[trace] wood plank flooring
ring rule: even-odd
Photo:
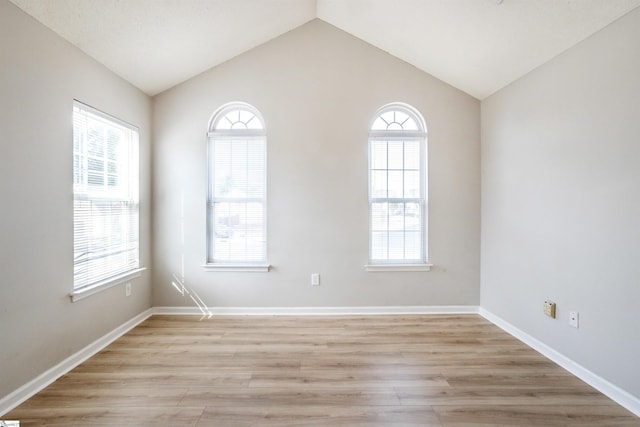
[[[640,426],[640,419],[478,315],[353,316],[216,316],[206,320],[195,316],[153,316],[2,418],[20,420],[22,425],[83,426],[414,426]]]

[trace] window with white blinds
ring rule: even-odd
[[[74,290],[97,286],[114,280],[139,268],[138,148],[138,129],[75,100],[73,108],[73,159],[74,229]]]
[[[426,159],[426,127],[422,118],[416,110],[404,104],[389,104],[378,110],[370,128],[369,141],[369,265],[427,265],[427,182]]]
[[[264,123],[258,111],[252,106],[242,103],[232,103],[224,106],[213,116],[209,128],[209,191],[207,207],[208,237],[207,266],[266,266],[267,261],[266,250],[266,137]]]

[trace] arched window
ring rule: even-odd
[[[369,133],[369,270],[383,269],[382,267],[400,266],[404,269],[428,269],[427,259],[427,152],[426,141],[427,131],[425,123],[419,112],[412,107],[398,102],[384,106],[378,110],[372,122]]]
[[[207,211],[207,247],[207,266],[213,267],[268,270],[266,251],[266,135],[264,121],[258,111],[253,106],[243,103],[231,103],[223,106],[214,113],[209,125],[208,169],[209,185]]]

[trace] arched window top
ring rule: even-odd
[[[246,103],[234,102],[222,106],[213,115],[209,125],[209,132],[226,132],[261,131],[265,130],[264,122],[260,114],[256,108]]]
[[[370,128],[372,132],[376,133],[380,132],[385,133],[397,132],[402,133],[415,133],[426,134],[426,126],[424,120],[418,111],[409,105],[400,103],[391,103],[380,108],[377,112]]]

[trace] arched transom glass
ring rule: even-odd
[[[261,130],[265,128],[262,121],[255,111],[253,111],[247,107],[239,107],[235,106],[227,110],[224,110],[217,114],[213,122],[210,131],[231,130]]]
[[[399,105],[391,105],[381,109],[371,127],[371,131],[403,131],[424,132],[425,128],[420,117],[415,113],[406,107]]]

